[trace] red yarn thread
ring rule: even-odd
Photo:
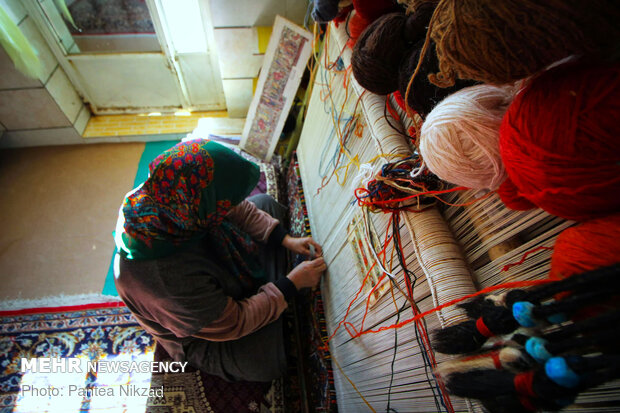
[[[620,64],[594,66],[585,64],[579,65],[569,63],[554,68],[533,79],[511,104],[503,120],[500,130],[500,152],[509,177],[498,191],[503,202],[511,209],[528,209],[535,205],[556,216],[581,221],[620,211],[620,125],[616,117],[620,110]]]
[[[528,397],[519,395],[518,397],[519,401],[523,407],[529,411],[538,411],[538,408],[533,404],[532,400]]]
[[[553,250],[553,248],[543,246],[539,246],[537,247],[532,249],[524,253],[520,261],[512,263],[505,265],[502,269],[503,272],[507,271],[514,266],[517,266],[523,264],[529,255],[540,250]]]
[[[558,237],[555,243],[554,250],[551,261],[550,279],[563,279],[573,275],[608,266],[620,262],[620,213],[588,221],[564,230]]]
[[[521,395],[532,397],[537,397],[537,396],[533,389],[533,385],[534,371],[528,371],[528,372],[517,374],[514,378],[514,386],[517,393]]]
[[[479,317],[476,321],[476,327],[479,332],[485,337],[487,338],[494,337],[495,335],[486,325],[482,317]]]
[[[499,351],[494,351],[491,356],[495,367],[498,370],[502,370],[503,368],[503,367],[500,360]]]

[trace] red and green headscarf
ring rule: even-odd
[[[249,236],[224,219],[227,213],[247,197],[256,185],[260,175],[258,166],[246,160],[231,150],[215,142],[201,139],[196,139],[177,144],[157,157],[149,166],[149,176],[145,182],[127,195],[122,205],[117,226],[116,243],[121,254],[128,259],[152,259],[166,256],[180,250],[193,242],[206,242],[214,248],[213,255],[236,275],[241,276],[261,277],[260,271],[255,264],[256,246]]]

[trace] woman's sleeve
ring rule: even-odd
[[[278,226],[279,221],[271,216],[267,213],[257,208],[255,204],[247,200],[246,199],[229,211],[227,218],[242,230],[249,234],[252,238],[265,244],[274,230]]]
[[[267,283],[259,289],[258,293],[251,297],[243,300],[237,301],[230,298],[221,316],[198,331],[194,336],[211,341],[228,341],[237,339],[247,335],[278,319],[287,306],[287,299],[297,291],[294,285],[287,277],[276,281],[277,285],[273,283]]]

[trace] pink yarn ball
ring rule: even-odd
[[[507,175],[503,165],[499,149],[499,131],[502,119],[514,95],[514,88],[485,85],[477,85],[460,90],[442,100],[429,114],[422,125],[419,146],[420,153],[427,167],[436,175],[444,181],[474,189],[485,189],[496,190],[505,179]]]

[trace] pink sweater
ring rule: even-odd
[[[243,337],[278,319],[281,314],[287,307],[287,303],[281,291],[272,283],[267,283],[261,287],[257,293],[251,297],[238,301],[229,298],[226,306],[221,316],[216,320],[201,329],[195,336],[211,341],[226,341],[233,340]],[[245,200],[230,211],[227,218],[258,242],[265,243],[279,221],[257,207],[251,202]]]

